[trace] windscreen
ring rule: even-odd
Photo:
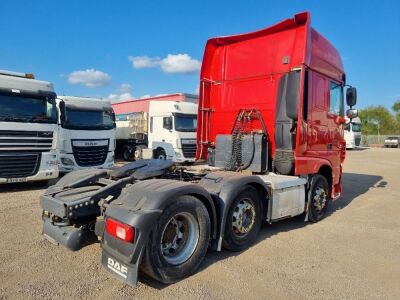
[[[197,126],[197,115],[196,115],[175,114],[174,115],[175,129],[176,131],[187,132],[196,132]]]
[[[355,132],[360,132],[361,130],[361,124],[356,123],[352,123],[352,131]]]
[[[66,108],[65,115],[62,122],[62,126],[67,129],[86,130],[106,130],[114,128],[114,117],[112,111],[98,111],[82,110],[78,110]]]
[[[13,122],[40,123],[57,123],[57,116],[55,102],[55,98],[41,97],[31,97],[33,96],[25,97],[20,95],[0,94],[0,121]]]

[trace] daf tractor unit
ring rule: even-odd
[[[57,126],[56,94],[51,83],[34,79],[34,75],[0,70],[0,183],[8,183],[34,181],[45,181],[58,177],[59,173],[57,165],[56,148]]]
[[[116,113],[116,129],[117,151],[122,154],[124,160],[139,160],[145,158],[169,159],[175,162],[181,163],[188,162],[195,162],[196,149],[197,104],[180,101],[174,101],[142,99],[128,102],[112,104]]]
[[[346,116],[345,118],[346,122],[344,126],[344,135],[346,143],[346,149],[353,149],[359,147],[361,143],[361,121],[359,117],[358,117],[351,119]]]
[[[335,47],[310,25],[310,16],[308,12],[298,14],[271,27],[245,34],[208,39],[205,49],[200,76],[200,88],[197,129],[197,160],[208,164],[186,168],[175,166],[171,160],[143,160],[130,163],[122,167],[108,170],[93,169],[70,173],[45,192],[41,199],[43,214],[43,233],[50,240],[75,251],[93,240],[99,239],[102,250],[102,264],[112,275],[130,285],[137,284],[138,270],[163,283],[173,283],[192,274],[200,267],[208,249],[216,250],[242,251],[256,241],[263,222],[271,223],[302,214],[305,221],[318,222],[325,216],[330,202],[341,196],[342,165],[345,159],[344,122],[344,93],[350,109],[346,113],[351,118],[356,117],[356,89],[347,85],[341,58]]]
[[[92,98],[67,96],[59,96],[57,100],[57,107],[59,114],[59,124],[57,149],[58,155],[59,169],[62,173],[89,168],[109,168],[113,166],[114,162],[115,136],[115,117],[110,102],[104,100]]]

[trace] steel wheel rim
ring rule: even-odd
[[[321,187],[317,187],[315,190],[313,198],[313,203],[314,207],[318,213],[321,213],[326,206],[327,198],[327,194],[325,190]]]
[[[253,202],[249,199],[240,199],[235,206],[232,217],[232,228],[234,233],[239,237],[244,237],[250,232],[254,225],[256,218],[256,213],[255,208]]]
[[[182,212],[173,216],[167,223],[163,230],[160,246],[162,256],[169,264],[176,265],[184,263],[192,256],[197,246],[200,236],[198,221],[192,214],[186,212]]]

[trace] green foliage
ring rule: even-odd
[[[392,108],[395,113],[395,116],[399,125],[400,125],[400,99],[399,99],[393,104]]]
[[[371,106],[361,110],[359,114],[362,124],[362,134],[370,135],[371,134],[400,134],[400,121],[398,117],[399,113],[395,116],[386,108],[380,105],[378,106]],[[400,101],[398,101],[393,105],[393,109],[395,112],[397,108],[400,113]]]
[[[398,99],[393,105],[392,107],[393,111],[397,114],[398,113],[400,113],[400,99]]]

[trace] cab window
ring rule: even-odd
[[[342,116],[344,115],[343,98],[343,89],[342,85],[339,84],[331,81],[330,84],[330,112],[336,115]]]

